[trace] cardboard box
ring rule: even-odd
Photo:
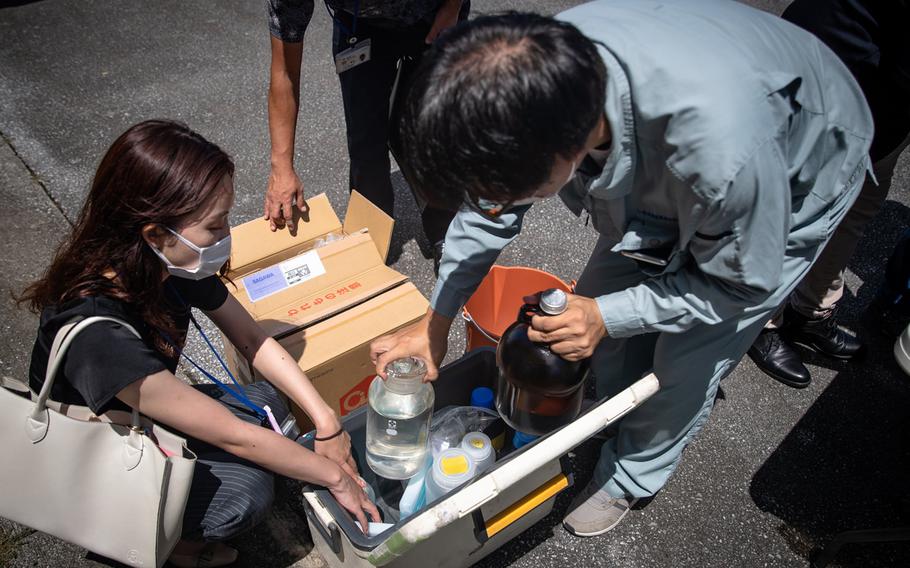
[[[324,194],[307,199],[309,214],[298,222],[295,234],[285,230],[272,232],[267,222],[260,218],[232,228],[231,278],[237,287],[228,287],[232,294],[250,313],[256,321],[294,357],[326,401],[340,417],[366,403],[368,386],[375,374],[369,355],[369,345],[373,339],[415,322],[426,313],[428,302],[406,276],[385,265],[394,221],[357,192],[352,192],[343,225]],[[224,337],[227,364],[240,382],[248,383],[262,378]],[[291,406],[303,429],[311,423],[301,409]]]

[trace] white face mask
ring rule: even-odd
[[[194,268],[189,269],[173,265],[162,252],[150,244],[150,249],[163,261],[171,275],[192,280],[199,280],[217,274],[223,265],[229,260],[231,251],[231,238],[230,234],[212,245],[204,247],[199,247],[185,238],[169,227],[164,227],[176,236],[179,240],[199,254],[199,264]]]

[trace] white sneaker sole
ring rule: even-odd
[[[630,505],[616,520],[615,522],[603,529],[591,532],[585,532],[577,531],[564,521],[563,526],[569,533],[579,537],[589,537],[598,536],[606,533],[617,527],[626,515],[630,512],[632,507],[634,507],[638,500],[634,500]]]

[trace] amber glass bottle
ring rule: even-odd
[[[541,293],[539,305],[526,304],[520,309],[517,320],[505,331],[497,348],[497,363],[499,370],[496,401],[497,410],[506,422],[515,430],[529,434],[544,435],[574,420],[580,412],[584,391],[583,386],[587,369],[587,361],[571,362],[550,351],[548,344],[533,342],[527,337],[533,315],[553,316],[563,313],[567,306],[567,295],[562,290],[552,289]]]

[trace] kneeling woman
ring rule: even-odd
[[[365,511],[378,521],[378,512],[359,485],[348,439],[337,418],[287,352],[264,332],[230,294],[222,281],[230,254],[229,212],[233,202],[233,163],[221,149],[182,125],[168,121],[146,121],[131,128],[115,141],[101,162],[72,234],[63,242],[44,277],[29,287],[23,297],[40,316],[40,326],[31,361],[30,386],[36,393],[42,388],[50,347],[59,328],[77,317],[111,316],[131,325],[142,334],[140,340],[118,323],[102,322],[87,327],[73,342],[50,397],[59,402],[88,406],[96,414],[129,407],[165,426],[185,434],[198,459],[184,518],[184,539],[176,547],[170,561],[179,566],[214,566],[232,563],[238,553],[222,543],[263,519],[273,497],[273,473],[328,487],[340,503],[366,527]],[[245,388],[247,401],[242,403],[212,384],[192,388],[174,375],[191,316],[190,307],[202,309],[267,380]],[[315,454],[265,426],[255,408],[269,406],[279,423],[288,412],[277,391],[281,391],[308,413],[317,429]]]

